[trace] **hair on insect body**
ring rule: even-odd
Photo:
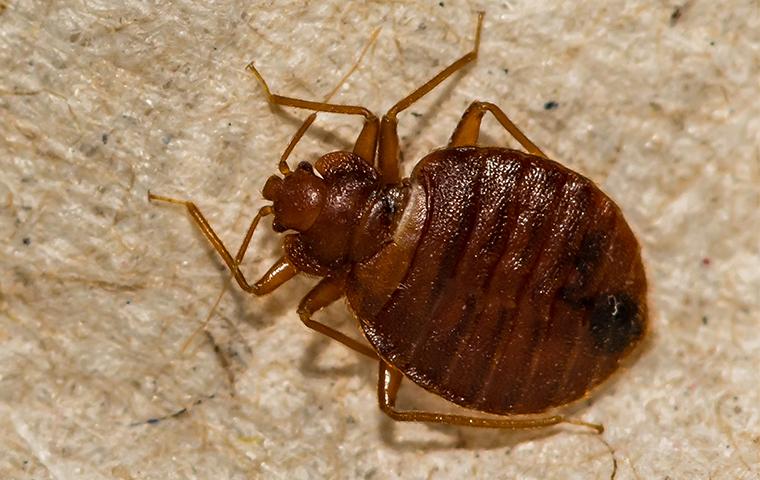
[[[279,174],[268,177],[262,195],[268,202],[253,219],[237,252],[233,257],[194,203],[148,193],[150,200],[181,204],[230,270],[242,290],[257,295],[266,295],[300,273],[321,278],[299,303],[297,311],[303,324],[378,362],[378,393],[379,408],[395,420],[510,429],[539,428],[566,422],[603,431],[603,426],[567,417],[555,411],[585,397],[610,377],[641,343],[647,331],[646,280],[638,243],[618,206],[589,179],[548,158],[495,104],[476,100],[467,108],[446,147],[432,152],[417,163],[409,178],[401,178],[397,116],[457,71],[477,59],[483,16],[479,13],[473,49],[394,105],[380,118],[361,106],[312,101],[273,94],[253,63],[247,67],[261,85],[270,103],[314,112],[295,135],[279,162]],[[286,159],[319,111],[363,117],[363,125],[352,151],[335,151],[291,169]],[[283,254],[259,280],[251,284],[239,268],[260,219],[273,215],[272,230],[283,235]],[[491,415],[449,414],[396,408],[396,399],[403,377],[460,407]],[[367,342],[356,340],[312,318],[315,313],[345,296]],[[487,112],[523,147],[524,151],[478,145],[481,121]]]

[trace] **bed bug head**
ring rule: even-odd
[[[303,161],[294,171],[287,174],[282,178],[274,175],[269,178],[264,186],[263,193],[264,198],[273,202],[274,215],[273,228],[277,233],[290,229],[302,232],[308,230],[315,222],[324,205],[327,188],[324,183],[323,179],[314,174],[312,166]]]
[[[359,156],[350,152],[331,152],[320,157],[313,165],[303,162],[293,171],[284,172],[282,177],[275,175],[268,179],[263,190],[263,197],[272,202],[271,210],[274,215],[273,230],[280,233],[290,229],[298,233],[286,235],[284,239],[284,250],[289,261],[301,271],[311,274],[324,275],[351,262],[366,258],[378,250],[382,244],[390,240],[393,220],[400,211],[403,198],[400,187],[382,187],[376,170]]]

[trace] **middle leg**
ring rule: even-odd
[[[397,115],[428,93],[453,74],[477,58],[479,48],[484,12],[479,12],[473,49],[440,72],[434,77],[390,108],[382,120],[380,126],[380,135],[378,147],[378,169],[385,184],[399,183],[400,179],[400,159],[399,142],[397,130]]]
[[[481,123],[483,117],[486,112],[491,112],[503,127],[531,154],[547,158],[545,154],[531,141],[519,129],[507,116],[499,107],[489,102],[483,102],[475,101],[468,108],[463,115],[453,134],[448,147],[468,146],[476,144],[479,136]]]

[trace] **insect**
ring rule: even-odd
[[[465,111],[447,146],[420,159],[410,177],[401,179],[397,115],[478,56],[483,17],[479,13],[473,49],[389,109],[381,119],[363,107],[305,100],[273,94],[253,63],[247,67],[260,83],[271,104],[299,108],[319,112],[363,116],[364,124],[352,150],[327,153],[311,164],[303,161],[292,171],[285,159],[310,122],[297,133],[278,166],[281,176],[273,175],[266,181],[262,196],[271,203],[256,214],[235,257],[230,253],[194,203],[148,193],[150,200],[183,204],[244,291],[257,295],[268,294],[300,273],[322,278],[300,302],[297,312],[305,325],[379,362],[378,395],[380,409],[394,419],[509,429],[544,427],[564,422],[587,426],[602,432],[602,426],[566,417],[555,410],[582,398],[611,375],[643,339],[647,330],[646,280],[638,243],[617,205],[590,180],[546,157],[494,103],[476,101]],[[260,279],[251,285],[239,267],[261,218],[271,215],[273,231],[284,234],[283,254]],[[439,413],[396,408],[396,396],[404,377],[460,407],[491,415]],[[369,346],[312,318],[314,313],[345,296]],[[489,112],[527,151],[477,145],[481,120]]]

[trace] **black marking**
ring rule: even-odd
[[[551,100],[553,101],[549,101],[544,104],[544,109],[547,110],[552,110],[557,109],[559,105],[558,102]]]
[[[592,231],[585,235],[579,247],[575,252],[568,250],[568,261],[572,262],[579,275],[564,287],[560,288],[558,294],[560,298],[569,304],[577,308],[591,308],[594,304],[594,298],[590,299],[584,296],[584,292],[592,280],[603,258],[603,254],[609,247],[609,237],[606,232],[598,231]]]
[[[163,416],[157,417],[153,417],[148,419],[143,422],[135,422],[129,425],[131,426],[137,426],[145,424],[154,425],[159,423],[165,420],[179,417],[184,415],[188,413],[191,408],[203,403],[204,399],[202,398],[193,402],[191,406],[182,408],[172,413]],[[213,399],[215,396],[215,394],[211,394],[206,397],[206,399]]]
[[[643,334],[638,305],[627,293],[600,294],[594,302],[590,320],[590,330],[597,348],[607,353],[618,353],[624,350]]]
[[[606,233],[602,232],[591,232],[584,237],[581,244],[575,259],[575,263],[576,267],[583,277],[584,283],[589,275],[596,269],[601,258],[603,251],[607,248],[608,240]]]

